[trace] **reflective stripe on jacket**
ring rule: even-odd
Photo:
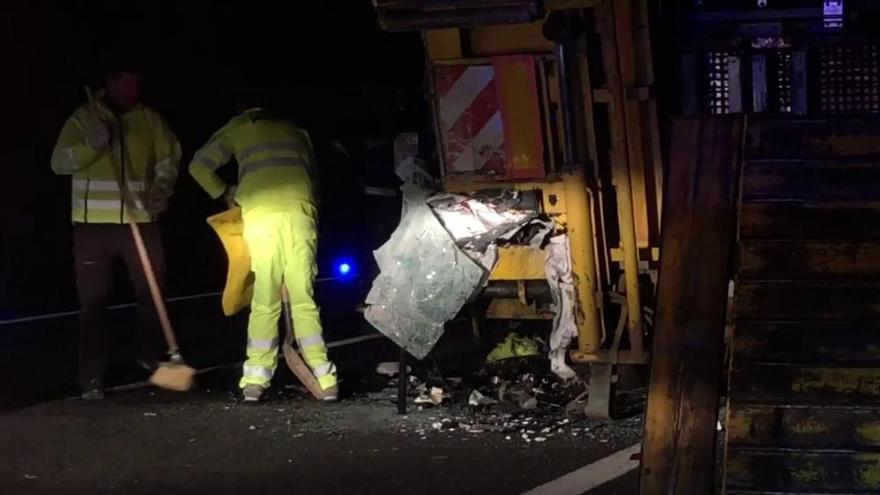
[[[117,184],[113,167],[119,170],[133,196],[135,207],[131,214],[136,222],[149,222],[155,220],[145,207],[146,198],[151,194],[170,195],[176,181],[181,153],[179,143],[172,130],[158,113],[147,107],[140,105],[122,115],[116,115],[100,101],[100,92],[98,106],[100,117],[107,125],[112,137],[110,150],[98,152],[90,146],[88,136],[94,117],[87,104],[78,108],[65,124],[52,154],[51,165],[55,174],[72,176],[72,220],[78,223],[125,223],[127,212]]]
[[[260,109],[254,109],[232,119],[211,138],[208,143],[196,152],[189,168],[191,175],[212,198],[219,198],[228,186],[215,172],[234,157],[239,165],[239,184],[235,198],[245,212],[254,208],[266,206],[282,207],[293,202],[315,203],[317,184],[314,153],[308,133],[287,121],[273,118]]]

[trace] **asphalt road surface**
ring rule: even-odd
[[[0,388],[0,493],[19,494],[261,494],[265,493],[354,494],[513,494],[522,493],[638,443],[643,423],[639,414],[619,421],[574,421],[554,429],[548,436],[535,431],[526,441],[520,434],[455,427],[466,408],[412,406],[408,416],[399,416],[389,394],[356,394],[333,404],[320,404],[305,397],[282,371],[276,377],[270,402],[248,406],[238,400],[236,383],[240,369],[225,367],[199,376],[197,389],[181,395],[148,387],[109,394],[105,401],[81,401],[71,380],[75,366],[76,319],[65,320],[0,328],[0,369],[8,378]],[[199,368],[241,359],[244,338],[243,319],[204,318],[212,312],[197,307],[190,311],[176,310],[186,357]],[[344,390],[373,374],[377,362],[396,358],[396,348],[383,339],[331,350],[331,356],[341,369]],[[146,375],[131,365],[123,335],[109,373],[111,386],[144,379]],[[638,488],[634,471],[592,490],[591,494],[635,494]],[[447,345],[453,357],[466,347],[464,341]],[[330,341],[358,334],[355,328],[350,333],[327,336]],[[119,312],[120,326],[131,316]]]
[[[472,432],[434,427],[450,416],[444,408],[426,408],[401,417],[389,401],[355,397],[333,404],[321,404],[294,393],[260,405],[244,405],[233,394],[235,374],[225,370],[201,378],[202,388],[182,395],[149,388],[113,394],[103,401],[88,402],[77,399],[63,399],[9,411],[0,416],[0,459],[0,477],[6,494],[71,493],[209,493],[218,494],[307,493],[325,494],[346,493],[463,493],[498,494],[521,493],[613,453],[638,441],[642,424],[638,417],[616,422],[586,422],[567,427],[541,443],[498,432]],[[635,493],[631,475],[589,493]]]

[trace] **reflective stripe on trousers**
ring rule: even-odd
[[[301,337],[297,337],[297,343],[300,348],[304,349],[317,346],[322,348],[326,347],[324,340],[321,334],[315,334],[309,336]]]
[[[248,364],[246,362],[243,366],[243,380],[248,380],[248,384],[254,384],[268,386],[274,373],[274,367],[270,368],[264,366]]]
[[[247,345],[247,349],[251,349],[257,351],[266,351],[277,350],[279,342],[278,338],[268,339],[256,339],[248,338]]]

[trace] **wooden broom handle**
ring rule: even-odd
[[[179,348],[175,334],[170,320],[162,293],[157,281],[151,260],[138,225],[132,218],[131,211],[136,208],[126,184],[122,181],[111,151],[111,167],[126,208],[126,219],[131,229],[132,235],[150,292],[163,332],[167,345],[169,354],[173,355],[179,352]],[[91,91],[87,85],[86,91],[90,107],[94,118],[98,119],[98,110]]]
[[[170,319],[168,315],[166,305],[155,275],[154,269],[140,231],[138,224],[132,220],[129,212],[128,220],[132,233],[138,254],[146,276],[149,288],[159,319],[167,345],[169,354],[174,355],[179,351],[179,347],[176,338]]]

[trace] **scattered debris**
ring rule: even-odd
[[[382,362],[377,365],[376,372],[381,375],[392,376],[398,375],[400,371],[399,362]],[[407,365],[407,372],[412,369]]]
[[[455,370],[453,377],[447,377],[434,360],[412,363],[412,371],[408,376],[407,401],[416,403],[409,416],[393,416],[397,424],[393,431],[417,439],[433,441],[435,437],[456,435],[457,440],[462,441],[487,435],[500,435],[506,441],[528,444],[548,444],[556,441],[608,443],[629,440],[641,431],[641,416],[637,414],[644,405],[644,390],[633,392],[619,391],[616,400],[617,408],[629,414],[629,419],[610,422],[590,420],[584,416],[588,384],[582,379],[561,380],[553,371],[545,353],[547,344],[535,339],[541,347],[537,356],[514,357],[480,365],[480,356],[473,363],[477,368]],[[398,376],[377,374],[372,374],[360,384],[370,386],[354,393],[353,401],[359,397],[367,403],[384,403],[388,414],[393,414],[392,404],[398,400]]]
[[[430,392],[424,392],[418,396],[415,400],[415,404],[427,404],[440,405],[445,397],[443,389],[438,387],[431,387]]]
[[[536,339],[528,337],[521,337],[518,333],[514,332],[507,335],[507,337],[490,352],[486,359],[486,363],[496,363],[503,360],[518,357],[523,357],[536,356],[540,354],[541,345]]]
[[[518,384],[508,387],[504,385],[499,390],[499,398],[513,403],[521,409],[526,410],[532,410],[537,408],[538,404],[537,397],[533,396],[528,387]]]
[[[468,400],[468,404],[475,407],[482,406],[493,405],[499,402],[495,399],[491,398],[484,395],[477,390],[473,390],[470,395]]]

